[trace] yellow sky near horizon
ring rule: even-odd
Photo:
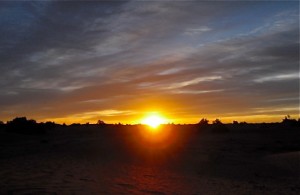
[[[74,116],[59,118],[50,118],[38,120],[40,122],[53,121],[57,123],[61,124],[65,123],[66,124],[78,123],[85,124],[85,123],[96,124],[98,120],[102,120],[108,124],[115,124],[119,123],[124,124],[142,124],[144,119],[148,116],[154,115],[152,113],[157,113],[165,119],[165,124],[171,123],[178,124],[195,124],[199,122],[202,118],[206,118],[211,122],[216,119],[220,119],[224,123],[231,123],[234,121],[252,123],[275,122],[281,122],[286,115],[279,114],[277,115],[263,115],[229,116],[224,116],[224,117],[216,115],[205,116],[201,116],[197,117],[197,116],[185,118],[180,118],[172,117],[168,115],[164,115],[163,113],[153,112],[143,113],[141,116],[126,116],[122,121],[122,118],[118,116],[114,119],[110,119],[110,117],[99,117],[91,121],[89,117],[74,117]],[[293,113],[290,117],[295,119],[299,119],[299,115]]]

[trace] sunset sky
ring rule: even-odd
[[[51,120],[61,123],[86,122],[93,123],[100,119],[110,123],[139,123],[141,119],[150,113],[156,112],[175,123],[195,123],[204,117],[210,119],[220,118],[224,122],[235,120],[253,122],[280,121],[287,114],[299,118],[299,2],[295,1],[246,2],[236,1],[231,2],[161,1],[69,2],[52,2],[36,1],[10,2],[0,1],[0,120],[6,121],[18,116],[26,116],[40,121]]]

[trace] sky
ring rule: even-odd
[[[295,1],[120,1],[61,2],[54,1],[0,1],[0,120],[6,121],[18,116],[25,116],[41,121],[53,121],[61,123],[89,122],[93,123],[100,119],[108,123],[139,123],[142,118],[152,113],[158,113],[174,123],[197,123],[202,118],[214,119],[218,118],[225,122],[236,120],[251,122],[278,122],[287,114],[299,118],[299,2]]]

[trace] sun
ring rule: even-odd
[[[156,128],[160,125],[166,122],[166,120],[162,117],[158,115],[151,115],[142,120],[142,124],[145,124],[155,129]]]

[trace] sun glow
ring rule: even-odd
[[[155,129],[155,128],[160,127],[158,126],[166,122],[166,120],[162,117],[158,115],[152,115],[150,116],[149,116],[142,120],[142,124],[145,124]]]

